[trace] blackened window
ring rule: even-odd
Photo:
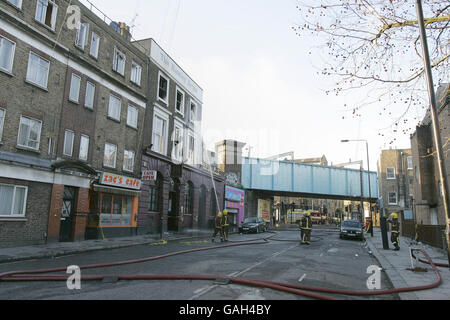
[[[159,212],[159,185],[158,181],[154,182],[151,182],[149,186],[149,211],[154,212]]]
[[[187,182],[185,186],[184,204],[185,214],[193,214],[193,186],[191,182]]]
[[[164,101],[166,101],[167,103],[168,91],[168,80],[162,76],[160,74],[159,81],[159,86],[158,97]]]

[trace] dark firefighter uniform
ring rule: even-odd
[[[223,241],[223,237],[222,222],[222,214],[223,213],[219,212],[215,219],[215,227],[214,232],[212,238],[212,242],[215,242],[215,238],[217,237],[217,234],[220,234],[220,238],[222,242]]]
[[[395,248],[394,250],[396,251],[400,250],[400,246],[399,237],[400,228],[398,219],[398,215],[397,213],[393,213],[391,216],[392,219],[388,220],[388,221],[391,225],[391,241]]]
[[[223,239],[226,243],[228,240],[229,218],[227,210],[224,210],[223,212],[222,223],[222,227]]]
[[[305,244],[309,245],[310,244],[310,240],[312,229],[312,220],[309,212],[301,219],[300,223],[301,237],[301,244]]]

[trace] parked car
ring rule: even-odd
[[[267,231],[267,225],[264,219],[257,217],[250,217],[245,219],[241,225],[240,224],[239,231],[241,233],[246,233],[253,232],[258,233]]]
[[[340,237],[341,239],[348,238],[355,238],[363,240],[364,236],[364,228],[360,221],[356,220],[345,220],[341,225],[340,233]]]

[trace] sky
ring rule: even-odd
[[[244,151],[244,155],[266,157],[293,151],[296,158],[327,157],[329,164],[335,164],[363,160],[367,169],[365,142],[340,143],[344,139],[369,141],[370,169],[375,172],[381,150],[390,148],[411,148],[409,135],[397,134],[395,145],[388,144],[391,139],[381,136],[385,128],[391,125],[392,116],[381,116],[374,111],[366,110],[361,117],[352,117],[343,105],[352,106],[365,98],[364,93],[346,92],[339,96],[327,95],[325,91],[332,89],[335,79],[328,78],[319,72],[324,53],[316,46],[320,39],[297,36],[291,27],[300,21],[295,0],[127,0],[90,0],[111,19],[129,24],[135,39],[153,38],[204,90],[202,129],[206,145],[213,150],[214,143],[224,139],[235,139],[250,145],[252,149]]]

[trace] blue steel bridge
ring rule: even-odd
[[[294,196],[327,199],[348,200],[361,201],[361,194],[364,201],[374,203],[378,198],[378,179],[377,172],[370,172],[370,196],[369,193],[369,175],[367,170],[362,172],[358,169],[353,169],[338,167],[314,165],[287,161],[267,160],[243,157],[242,160],[242,167],[241,180],[243,187],[247,190],[254,190],[261,194],[269,196],[279,195],[280,196]]]

